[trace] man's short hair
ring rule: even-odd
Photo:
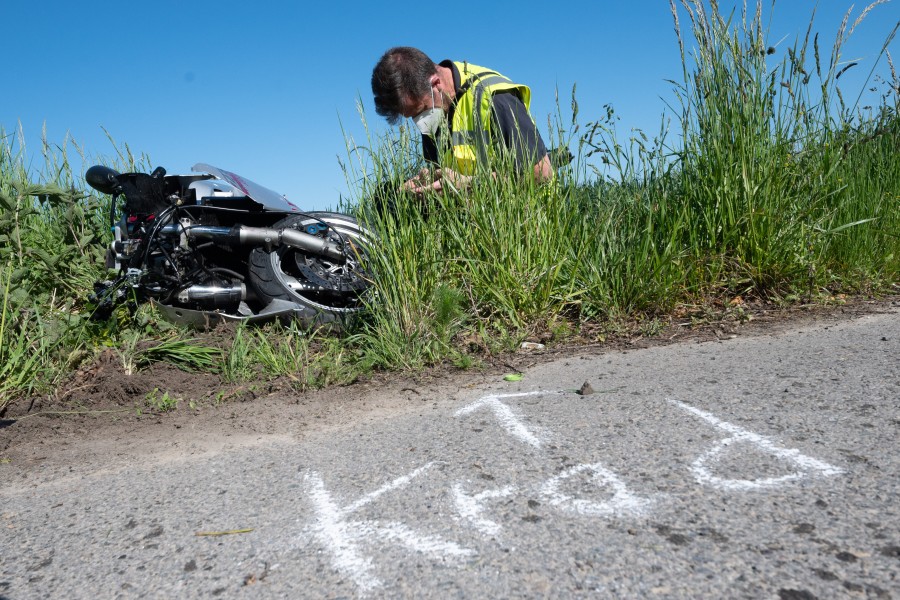
[[[377,114],[385,117],[390,124],[395,124],[400,120],[403,106],[402,102],[405,97],[422,97],[430,91],[430,77],[437,72],[436,65],[428,56],[418,49],[410,47],[394,47],[385,52],[373,70],[371,84]]]

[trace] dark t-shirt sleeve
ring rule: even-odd
[[[495,140],[505,148],[513,151],[518,169],[534,165],[542,159],[547,153],[546,147],[524,104],[515,93],[495,93],[492,98],[492,119]]]
[[[440,163],[440,158],[438,150],[438,142],[430,136],[422,135],[422,148],[424,160],[428,162],[436,165]]]

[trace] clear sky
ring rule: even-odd
[[[543,132],[549,114],[555,114],[557,89],[565,120],[569,118],[571,87],[577,83],[580,123],[599,119],[606,103],[615,106],[623,135],[634,126],[657,132],[666,101],[675,102],[668,79],[681,80],[682,71],[668,0],[570,0],[566,2],[459,1],[439,4],[342,1],[194,0],[144,2],[92,0],[0,0],[0,14],[7,57],[0,96],[0,126],[11,135],[21,122],[30,151],[37,151],[44,123],[49,141],[60,144],[68,132],[90,155],[110,155],[114,152],[102,129],[172,173],[185,173],[199,161],[237,172],[279,192],[306,209],[333,208],[348,189],[337,158],[346,156],[344,133],[361,141],[364,136],[356,105],[360,98],[375,131],[388,127],[374,112],[369,83],[373,65],[387,48],[398,45],[418,46],[436,61],[451,58],[490,67],[533,89],[532,111]],[[772,16],[769,44],[783,39],[776,59],[805,31],[815,4],[819,4],[814,29],[820,32],[823,51],[828,52],[844,13],[852,6],[849,0],[778,0],[772,12],[770,1],[763,4],[765,18]],[[862,63],[841,80],[854,96],[886,37],[900,18],[900,1],[876,6],[844,51],[844,60],[859,59]],[[890,46],[900,69],[900,39]],[[866,5],[857,3],[850,23]],[[682,28],[688,22],[681,8]]]

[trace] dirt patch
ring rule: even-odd
[[[756,336],[775,335],[816,323],[834,323],[853,319],[867,315],[893,311],[900,306],[900,294],[876,299],[866,298],[839,298],[829,304],[816,304],[781,307],[761,302],[745,302],[737,298],[725,304],[710,306],[680,307],[673,315],[660,319],[629,324],[611,332],[606,326],[596,328],[594,332],[586,328],[580,339],[568,344],[551,345],[539,353],[520,353],[492,360],[491,365],[525,368],[564,356],[583,354],[601,354],[607,352],[646,348],[686,342],[696,343],[711,342],[743,336]],[[542,341],[538,335],[535,341]]]
[[[121,362],[112,352],[76,372],[54,396],[14,404],[0,422],[0,469],[30,480],[58,477],[61,469],[76,472],[75,465],[125,465],[137,460],[175,460],[230,447],[251,445],[279,438],[298,439],[315,432],[386,418],[403,411],[418,410],[434,399],[464,395],[469,388],[494,382],[504,373],[519,372],[560,357],[644,348],[673,343],[713,341],[738,336],[772,335],[814,323],[838,322],[873,313],[895,311],[900,304],[900,296],[876,300],[856,299],[837,305],[782,308],[734,303],[716,310],[686,308],[665,322],[637,323],[615,332],[584,330],[581,340],[487,359],[481,369],[462,370],[444,365],[415,374],[377,374],[355,384],[302,393],[293,392],[286,382],[277,380],[228,385],[215,375],[187,373],[165,363],[125,376]]]
[[[56,405],[101,409],[135,405],[146,399],[148,410],[152,410],[151,401],[155,390],[170,391],[185,399],[198,399],[205,396],[220,383],[219,378],[210,374],[185,372],[169,364],[157,364],[129,375],[124,373],[122,363],[112,351],[102,353],[97,361],[75,372],[68,381],[64,382],[54,397],[37,401],[37,411],[43,410],[41,404],[46,403],[47,410]]]

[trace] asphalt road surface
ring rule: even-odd
[[[900,598],[900,312],[894,310],[845,322],[808,325],[778,334],[566,358],[528,370],[521,381],[425,392],[406,408],[372,419],[270,439],[201,456],[165,458],[39,474],[9,471],[0,491],[0,598],[571,598]],[[573,393],[587,381],[595,393]]]

